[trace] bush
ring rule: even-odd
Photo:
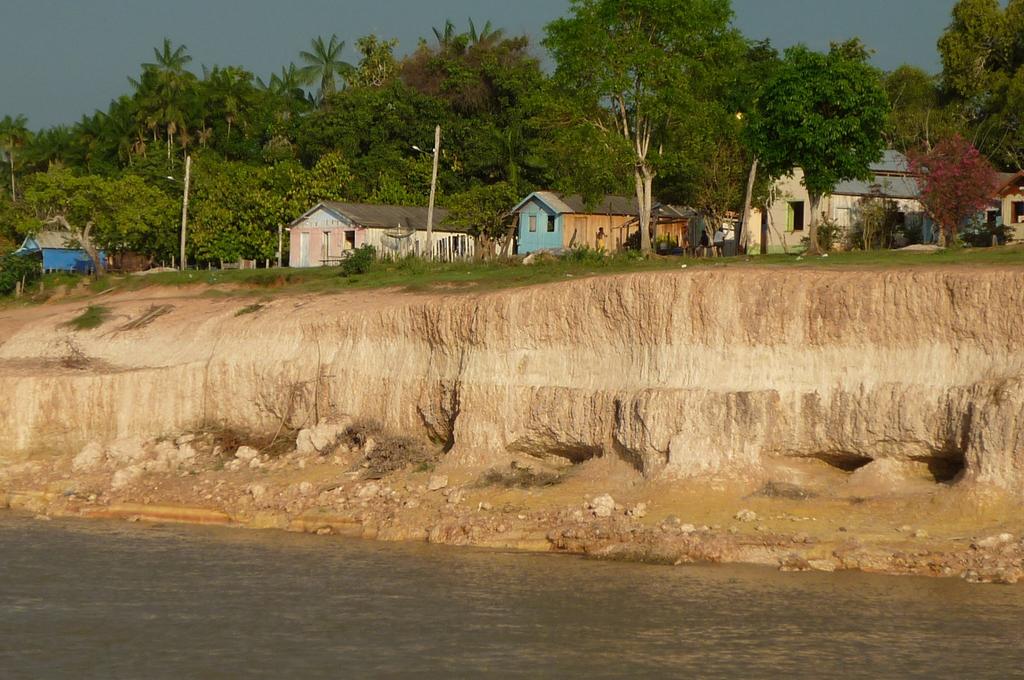
[[[30,257],[8,254],[0,258],[0,295],[9,295],[14,293],[18,283],[24,281],[26,286],[38,280],[41,276],[41,269],[39,261],[35,257]]]
[[[566,262],[582,264],[605,264],[605,252],[585,246],[571,248],[565,252],[562,259]]]
[[[823,252],[831,252],[841,240],[845,230],[835,221],[826,218],[821,220],[817,229],[818,242],[820,247]],[[804,238],[800,241],[809,248],[810,240],[809,236]]]
[[[976,220],[968,224],[960,231],[959,235],[964,244],[976,247],[987,247],[993,245],[993,236],[998,244],[1006,244],[1009,234],[1006,226],[1002,224],[994,225]]]
[[[369,245],[365,245],[351,251],[351,255],[342,261],[340,268],[340,274],[345,277],[367,273],[371,268],[376,258],[376,251],[374,247]]]

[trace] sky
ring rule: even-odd
[[[335,33],[347,43],[345,59],[355,62],[354,39],[369,33],[398,38],[400,54],[415,48],[418,39],[449,18],[462,30],[471,16],[479,28],[488,19],[511,34],[526,34],[539,41],[546,23],[568,12],[569,0],[139,0],[0,0],[0,114],[25,114],[32,129],[73,122],[96,109],[105,109],[112,98],[129,91],[128,76],[137,76],[141,62],[152,61],[153,49],[166,36],[188,47],[197,73],[202,65],[240,64],[264,79],[298,57],[313,36]],[[829,42],[859,36],[876,51],[875,64],[888,70],[906,62],[936,73],[940,69],[935,44],[948,21],[955,0],[733,0],[736,26],[749,38],[768,38],[779,48],[802,42],[815,49],[827,49]]]

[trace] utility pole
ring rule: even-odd
[[[439,157],[441,132],[441,128],[438,124],[435,129],[435,142],[433,152],[433,167],[428,207],[426,240],[427,256],[428,260],[433,260],[432,236],[433,218]]]
[[[185,248],[186,248],[187,223],[190,180],[191,158],[189,154],[186,158],[184,180],[184,189],[182,213],[181,223],[180,246],[180,270],[185,271],[187,264]]]

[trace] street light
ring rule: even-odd
[[[186,270],[186,256],[185,251],[187,228],[187,221],[190,179],[191,158],[189,154],[186,158],[184,181],[183,180],[184,188],[180,238],[180,271]],[[166,176],[166,179],[177,182],[181,181],[172,176]]]
[[[438,124],[435,129],[435,143],[432,151],[433,155],[433,163],[431,184],[428,207],[426,244],[428,260],[433,260],[432,235],[432,229],[438,167],[441,132],[441,128]],[[423,153],[430,153],[413,144],[412,148],[417,151]]]

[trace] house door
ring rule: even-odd
[[[309,267],[309,252],[310,248],[309,237],[309,232],[300,232],[300,256],[299,267]]]

